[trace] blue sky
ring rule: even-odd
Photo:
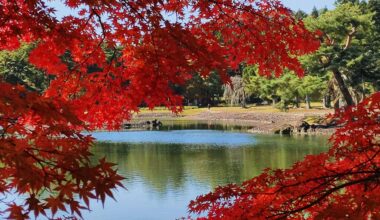
[[[307,12],[311,12],[312,9],[315,5],[318,9],[322,8],[326,7],[325,6],[330,9],[334,7],[334,4],[335,0],[281,0],[281,3],[282,1],[284,5],[296,11],[296,10],[300,9]]]

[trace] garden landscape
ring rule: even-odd
[[[380,219],[380,0],[341,0],[311,1],[271,0],[144,0],[140,1],[118,0],[0,0],[0,219],[271,219]]]

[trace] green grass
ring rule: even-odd
[[[211,112],[215,112],[238,113],[252,113],[256,112],[265,113],[277,113],[282,111],[270,105],[261,106],[249,105],[246,108],[238,107],[221,106],[211,107]],[[311,103],[312,109],[306,109],[305,104],[301,103],[301,108],[290,108],[287,112],[298,113],[306,113],[322,111],[322,104],[318,102]],[[199,114],[203,112],[207,112],[209,111],[207,107],[200,108],[195,106],[184,106],[184,110],[179,114],[182,116],[191,116]],[[147,113],[170,113],[170,110],[164,107],[158,107],[153,110],[149,110],[148,108],[140,108],[140,114]]]

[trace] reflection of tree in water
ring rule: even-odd
[[[106,156],[107,159],[113,162],[117,163],[119,171],[123,176],[127,177],[127,182],[134,182],[136,177],[136,176],[141,177],[144,181],[144,185],[147,185],[155,191],[165,193],[170,190],[180,189],[184,185],[185,177],[185,172],[183,168],[182,154],[182,146],[174,144],[170,145],[158,144],[141,144],[111,143],[103,143],[97,145],[94,149],[94,153],[96,157],[101,157]]]
[[[203,120],[197,121],[175,120],[169,120],[167,121],[163,121],[163,126],[159,128],[161,129],[159,130],[187,130],[191,129],[208,130],[213,130],[234,131],[245,131],[251,128],[252,128],[252,126],[240,125],[230,125],[232,124],[224,121],[217,123],[214,121],[205,121],[207,120],[201,121]]]
[[[148,188],[160,194],[165,194],[169,192],[179,192],[183,190],[187,184],[193,184],[198,183],[213,188],[218,185],[222,185],[233,182],[241,182],[252,177],[260,174],[262,170],[268,167],[275,168],[288,168],[295,162],[301,159],[308,154],[316,154],[326,150],[326,138],[313,136],[305,137],[257,136],[257,141],[255,145],[242,147],[222,147],[206,145],[193,145],[195,146],[176,144],[120,144],[102,143],[95,146],[93,151],[96,157],[101,157],[106,156],[109,160],[118,164],[118,168],[120,173],[128,178],[127,182],[134,182],[136,177],[140,177]]]

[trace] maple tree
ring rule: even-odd
[[[276,0],[246,1],[219,0],[207,1],[180,0],[176,1],[148,0],[139,1],[117,0],[70,0],[62,1],[70,8],[77,9],[78,12],[58,19],[53,8],[42,0],[0,0],[0,50],[17,50],[21,45],[32,44],[33,48],[29,54],[29,61],[35,68],[45,72],[52,80],[46,90],[41,93],[30,91],[20,85],[0,79],[0,193],[5,196],[12,194],[24,195],[22,203],[0,200],[8,206],[0,213],[11,219],[26,219],[31,215],[53,217],[58,210],[65,211],[79,217],[82,209],[89,209],[89,199],[100,199],[103,203],[107,196],[112,196],[111,190],[121,185],[122,177],[118,175],[114,165],[103,160],[94,163],[90,159],[90,148],[94,139],[80,132],[101,128],[118,129],[125,120],[130,119],[132,113],[138,111],[138,106],[143,103],[152,108],[158,105],[165,105],[175,113],[181,110],[182,98],[171,89],[172,85],[183,84],[196,72],[204,76],[216,70],[227,82],[226,69],[235,68],[242,62],[258,66],[260,73],[264,75],[280,75],[285,68],[295,71],[299,75],[304,74],[296,56],[316,50],[320,44],[314,37],[320,33],[312,33],[306,30],[302,22],[293,18],[291,12]]]
[[[291,168],[284,170],[266,170],[260,175],[239,185],[233,184],[218,188],[213,192],[199,197],[189,205],[190,211],[198,213],[208,211],[207,219],[266,219],[270,218],[293,219],[378,219],[380,215],[380,192],[379,188],[380,182],[380,110],[380,92],[374,94],[355,107],[351,106],[344,111],[338,111],[334,116],[342,126],[335,133],[330,139],[332,146],[328,152],[317,155],[309,155],[303,161],[295,163]]]

